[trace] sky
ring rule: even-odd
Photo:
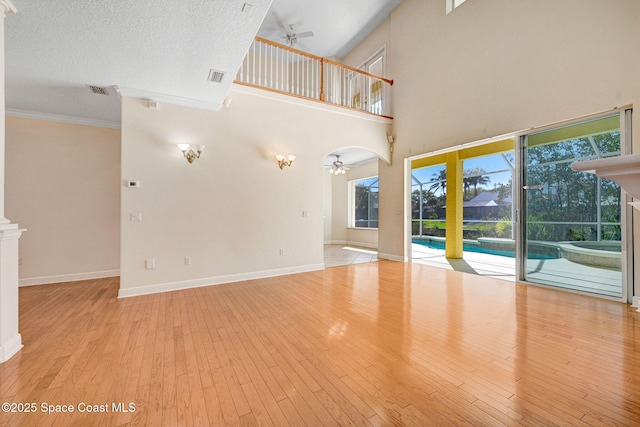
[[[506,184],[511,177],[510,167],[501,154],[491,155],[465,160],[463,166],[464,170],[479,168],[487,172],[500,171],[505,171],[497,174],[489,174],[485,175],[490,179],[490,183],[486,187],[491,188],[495,185],[500,184]],[[413,175],[422,182],[429,182],[439,175],[440,171],[445,169],[445,164],[413,170]],[[417,184],[413,180],[412,185]]]

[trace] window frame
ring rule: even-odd
[[[349,214],[348,228],[368,230],[378,230],[379,226],[379,176],[376,175],[362,178],[360,178],[348,181],[348,216]],[[359,183],[370,180],[375,180],[368,185],[367,210],[367,220],[358,220],[356,217],[357,188]],[[371,189],[374,185],[377,190],[378,197],[376,203],[376,213],[375,218],[372,219],[371,212]],[[357,225],[357,222],[367,221],[367,226]],[[377,225],[374,227],[370,226],[373,221]]]

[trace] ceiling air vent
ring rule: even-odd
[[[107,88],[105,87],[96,86],[92,85],[87,85],[87,86],[92,93],[102,95],[108,95]]]
[[[221,83],[225,75],[225,72],[215,70],[211,69],[208,76],[208,81],[214,82],[217,83]]]

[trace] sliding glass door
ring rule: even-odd
[[[519,153],[521,189],[520,200],[520,244],[519,277],[525,281],[623,300],[626,299],[626,269],[625,206],[619,185],[612,181],[599,178],[592,174],[573,171],[570,166],[576,161],[615,156],[625,152],[621,121],[625,117],[617,114],[528,134],[521,137]]]

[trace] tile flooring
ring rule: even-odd
[[[375,262],[378,260],[377,255],[377,249],[365,248],[344,244],[328,244],[324,246],[324,260],[325,268],[353,264]]]

